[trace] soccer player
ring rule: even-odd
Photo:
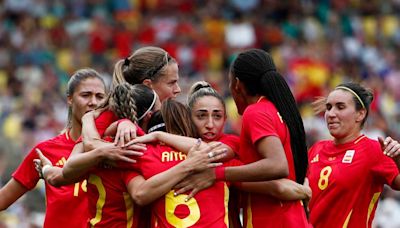
[[[158,94],[158,99],[161,103],[164,99],[175,98],[181,91],[178,83],[179,77],[179,71],[177,62],[168,52],[158,47],[149,46],[140,48],[127,58],[119,60],[115,65],[113,75],[113,87],[126,82],[132,85],[139,84],[143,84],[154,90]],[[115,143],[119,142],[121,146],[136,136],[136,129],[132,122],[126,121],[120,121],[115,136]],[[97,126],[99,131],[105,130],[110,124],[118,120],[117,116],[110,111],[105,111],[106,118],[102,116],[102,122],[97,121]],[[98,138],[98,135],[89,131],[87,135],[85,135],[85,130],[83,135],[85,144],[85,150],[87,151],[101,146],[95,146],[96,142],[94,138]]]
[[[138,222],[143,222],[144,216],[137,217],[139,214],[133,202],[141,206],[149,203],[168,192],[179,181],[191,172],[202,170],[216,165],[210,163],[220,158],[221,150],[213,150],[214,157],[210,157],[206,154],[215,148],[211,147],[203,150],[194,149],[189,152],[188,157],[184,162],[178,164],[172,168],[164,171],[157,175],[153,175],[146,180],[134,169],[138,170],[142,167],[142,163],[134,165],[130,163],[124,165],[120,163],[115,167],[102,163],[105,158],[111,159],[110,155],[106,155],[98,152],[96,150],[84,153],[82,152],[75,154],[75,150],[65,166],[63,171],[65,178],[74,178],[79,176],[84,172],[88,171],[88,190],[90,218],[89,222],[91,226],[104,227],[114,226],[119,227],[144,227]],[[116,104],[122,104],[114,112],[121,118],[133,117],[132,122],[139,122],[140,127],[146,128],[149,124],[151,115],[149,111],[153,111],[154,101],[157,97],[156,93],[145,85],[140,84],[131,86],[129,83],[124,83],[115,87],[109,99],[110,106],[114,108]],[[162,154],[169,153],[173,158],[180,157],[186,157],[186,155],[169,147],[160,145],[148,145],[145,154]],[[188,129],[180,133],[190,136],[189,124],[183,122],[178,129]],[[148,100],[148,107],[141,105],[138,106],[130,104],[137,103],[143,103],[142,100]],[[143,115],[143,121],[137,121],[136,117],[131,116],[134,113],[141,118]],[[175,116],[175,121],[180,115]],[[196,132],[193,126],[192,132]],[[178,109],[177,113],[181,113]]]
[[[315,227],[371,227],[378,201],[384,185],[388,183],[393,189],[400,190],[400,178],[398,168],[393,160],[383,154],[386,153],[390,155],[399,153],[400,144],[388,137],[384,140],[380,139],[382,147],[378,141],[366,137],[361,131],[368,116],[370,105],[373,99],[373,95],[370,91],[355,83],[345,83],[338,86],[324,99],[315,102],[316,105],[322,104],[325,111],[325,120],[329,131],[334,140],[324,140],[316,143],[309,149],[309,166],[308,177],[313,196],[309,204],[310,212],[310,223]],[[398,162],[398,157],[393,158]]]
[[[61,170],[69,156],[81,132],[82,125],[81,118],[85,113],[94,110],[105,100],[106,92],[104,81],[96,71],[91,69],[81,69],[74,73],[68,83],[67,92],[67,100],[69,108],[68,119],[68,124],[65,130],[61,134],[56,137],[40,143],[33,148],[28,154],[13,175],[11,179],[0,191],[0,210],[4,210],[24,194],[35,187],[40,178],[34,166],[33,160],[38,158],[36,151],[40,151],[49,158],[54,167],[47,166],[44,170],[45,174],[50,172],[55,176],[62,176]],[[44,227],[86,227],[88,217],[87,210],[86,187],[86,179],[76,183],[58,188],[51,185],[46,182],[46,214],[44,223]]]
[[[242,128],[240,138],[239,159],[247,165],[232,167],[216,167],[216,179],[237,182],[265,181],[283,178],[287,178],[301,184],[303,183],[307,168],[307,149],[305,143],[305,133],[301,117],[290,89],[283,77],[278,73],[271,57],[267,52],[259,49],[252,49],[240,53],[231,65],[229,77],[229,86],[239,114],[242,115]],[[277,198],[263,194],[250,193],[246,201],[246,206],[244,210],[244,227],[307,227],[308,224],[302,204],[299,200],[283,201]]]
[[[222,98],[207,82],[196,82],[191,89],[188,98],[188,103],[191,110],[191,114],[198,131],[205,142],[220,141],[224,143],[231,150],[239,150],[238,144],[239,140],[235,140],[236,137],[232,135],[225,135],[223,132],[223,128],[226,116],[225,115],[225,106]],[[293,181],[287,180],[283,180],[277,183],[265,182],[244,183],[239,186],[243,189],[262,194],[269,194],[277,197],[283,200],[296,200],[307,198],[306,190],[308,188],[298,184]],[[158,140],[175,147],[183,149],[186,143],[190,142],[190,140],[184,137],[176,136],[161,132],[154,132],[142,137],[135,139],[136,142],[147,142],[153,140]],[[199,176],[199,174],[195,174],[195,177],[190,177],[188,182],[194,183],[199,180],[204,182],[203,178],[209,178],[206,176]],[[197,192],[193,192],[187,196],[189,198]],[[185,192],[185,190],[180,190],[176,193]],[[220,197],[215,195],[210,196],[211,197]],[[217,185],[221,183],[218,181]],[[201,192],[201,194],[207,194],[202,192]],[[177,145],[181,143],[183,145]]]

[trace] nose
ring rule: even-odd
[[[99,101],[96,97],[97,96],[92,96],[89,101],[88,105],[91,107],[95,107],[96,109],[97,105],[98,107]]]
[[[181,89],[179,85],[177,83],[176,85],[173,92],[175,93],[173,94],[177,94],[181,93]]]
[[[207,129],[212,129],[214,127],[214,123],[212,118],[210,117],[207,122],[205,126],[206,126]]]
[[[329,109],[331,110],[326,110],[326,115],[327,117],[331,117],[331,118],[336,116],[336,112],[334,108]]]

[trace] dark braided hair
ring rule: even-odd
[[[308,162],[305,134],[303,123],[293,95],[288,85],[285,80],[277,71],[271,56],[265,51],[258,49],[252,49],[247,51],[240,53],[232,64],[230,69],[232,76],[237,77],[244,85],[248,94],[252,96],[259,95],[263,95],[264,96],[275,105],[287,126],[290,133],[291,145],[297,182],[302,184],[305,178]]]
[[[136,107],[135,96],[135,91],[133,85],[125,82],[116,86],[115,87],[111,92],[109,99],[109,108],[120,118],[126,118],[130,120],[134,123],[138,122],[137,121]]]
[[[133,122],[141,125],[142,119],[138,120],[139,117],[143,116],[143,114],[151,108],[150,112],[154,107],[153,99],[157,96],[155,92],[144,84],[140,84],[132,85],[126,82],[115,87],[110,94],[108,103],[110,110],[114,112],[119,118],[125,118],[129,119]]]

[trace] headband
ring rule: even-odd
[[[145,117],[145,114],[146,116],[148,112],[151,111],[155,104],[157,97],[157,93],[153,90],[152,90],[154,94],[154,97],[152,102],[148,109],[147,109],[145,113],[143,113],[143,115],[137,119],[139,121]]]
[[[160,128],[165,127],[165,123],[162,123],[158,124],[154,126],[149,129],[148,128],[148,133],[150,133]]]
[[[347,87],[343,86],[339,86],[334,89],[343,89],[353,94],[358,100],[361,104],[364,109],[365,109],[365,106],[363,102],[357,93],[355,92],[351,89]]]

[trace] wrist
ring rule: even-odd
[[[46,175],[48,171],[51,167],[54,167],[52,165],[48,164],[47,164],[43,166],[42,169],[42,176],[45,181],[46,179]]]
[[[217,181],[224,181],[226,180],[225,173],[225,167],[220,166],[218,167],[217,167],[214,169],[215,177]]]

